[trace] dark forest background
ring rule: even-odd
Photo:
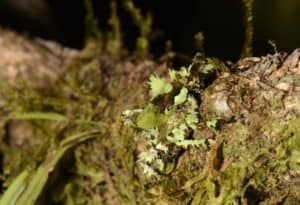
[[[154,20],[152,40],[152,52],[157,56],[161,55],[164,51],[166,40],[172,40],[174,50],[191,55],[195,52],[194,39],[194,35],[198,32],[203,32],[205,36],[205,51],[208,56],[215,56],[223,59],[236,60],[240,54],[244,39],[244,19],[243,15],[244,9],[242,0],[188,0],[184,1],[178,0],[135,0],[136,5],[145,12],[150,11],[153,15]],[[10,28],[27,34],[57,41],[67,46],[75,48],[82,48],[84,40],[84,20],[85,12],[83,4],[83,0],[0,0],[0,26]],[[300,46],[300,0],[256,0],[254,8],[254,55],[263,55],[274,50],[268,43],[269,40],[273,40],[280,51],[290,51]],[[119,14],[121,18],[124,37],[126,45],[129,49],[133,49],[135,44],[135,39],[138,34],[137,28],[131,23],[131,19],[127,13],[121,8],[119,8]],[[109,29],[107,22],[109,15],[109,0],[93,0],[94,5],[94,9],[99,21],[99,27],[103,30]]]

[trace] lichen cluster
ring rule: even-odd
[[[191,139],[191,133],[195,130],[199,120],[198,105],[196,100],[192,93],[198,91],[197,86],[197,79],[191,75],[192,64],[189,68],[183,67],[178,71],[174,70],[169,70],[169,82],[167,82],[157,76],[151,75],[149,84],[150,84],[151,103],[147,105],[144,109],[129,110],[123,111],[124,119],[124,123],[132,127],[139,129],[139,135],[137,140],[142,140],[143,147],[139,152],[137,161],[146,176],[149,177],[158,176],[158,173],[170,173],[174,167],[170,168],[170,163],[166,159],[172,159],[173,163],[175,162],[179,152],[191,146],[195,147],[204,145],[203,139]],[[164,106],[162,103],[163,101],[170,102]]]

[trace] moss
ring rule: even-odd
[[[245,9],[245,39],[243,48],[241,54],[240,58],[242,58],[249,57],[253,55],[252,53],[253,35],[253,8],[254,0],[243,0],[244,5]]]
[[[59,113],[65,117],[57,123],[33,120],[24,123],[26,130],[32,130],[28,137],[29,145],[16,146],[10,143],[4,143],[2,149],[4,156],[5,183],[8,185],[13,177],[29,162],[42,162],[49,148],[53,149],[67,133],[80,132],[91,129],[97,129],[101,131],[98,137],[94,140],[76,147],[69,155],[70,167],[57,168],[57,179],[46,185],[44,198],[60,204],[137,204],[149,203],[188,204],[270,204],[282,203],[289,204],[299,199],[297,178],[299,167],[299,118],[297,114],[286,114],[285,106],[272,106],[288,95],[266,85],[262,88],[257,88],[257,81],[251,80],[251,69],[246,72],[238,74],[224,73],[208,87],[201,85],[200,81],[210,76],[210,72],[203,72],[202,67],[208,64],[196,64],[176,70],[169,69],[169,78],[165,78],[164,83],[172,85],[172,90],[162,93],[152,100],[146,88],[148,78],[157,66],[151,66],[152,71],[145,75],[144,71],[135,71],[129,76],[122,69],[133,62],[122,62],[113,58],[102,58],[90,61],[78,61],[64,73],[53,87],[48,88],[47,94],[24,88],[19,90],[8,87],[2,97],[6,103],[3,109],[9,112],[18,110],[24,112],[50,112]],[[230,115],[214,111],[214,102],[220,99],[213,96],[225,96]],[[151,126],[144,126],[144,119],[149,120],[148,114],[153,115]],[[13,126],[13,122],[6,120],[2,121],[5,126]],[[14,139],[10,128],[5,135],[10,139]],[[135,66],[149,66],[147,62]],[[110,68],[97,69],[105,65]],[[141,81],[145,82],[145,86],[140,86]],[[166,73],[165,67],[160,73]],[[134,88],[136,95],[131,95]],[[22,123],[14,122],[21,127]],[[270,78],[270,84],[275,82]]]
[[[141,56],[149,55],[149,47],[150,47],[149,43],[149,39],[151,30],[152,22],[152,17],[150,13],[146,14],[148,15],[143,16],[140,9],[135,6],[133,1],[131,0],[125,0],[124,2],[124,6],[131,16],[134,22],[138,28],[140,32],[140,35],[137,40],[136,45],[137,50],[138,54],[143,55]]]
[[[53,170],[40,196],[40,204],[50,203],[71,205],[76,204],[203,204],[296,204],[300,201],[299,188],[299,151],[300,147],[299,112],[299,92],[296,75],[291,68],[287,73],[280,54],[267,57],[241,70],[236,70],[236,65],[230,65],[216,59],[197,56],[191,65],[177,69],[168,69],[163,65],[141,58],[114,56],[107,53],[119,55],[116,49],[122,46],[118,20],[113,13],[112,18],[113,32],[110,43],[117,43],[110,47],[100,46],[96,42],[102,38],[95,30],[91,29],[96,37],[93,45],[100,50],[84,50],[57,79],[56,83],[48,86],[46,92],[34,89],[29,86],[12,86],[4,80],[0,82],[0,105],[1,115],[6,117],[0,119],[3,187],[6,188],[17,174],[28,167],[32,170],[47,162],[61,142],[70,134],[85,132],[91,130],[97,130],[97,138],[74,147],[65,154],[60,163],[54,165],[48,170]],[[130,6],[139,24],[145,19],[133,5]],[[278,84],[283,81],[291,84],[290,90],[284,92]],[[140,33],[145,40],[149,34],[147,30]],[[116,13],[116,2],[112,2],[112,11]],[[17,120],[9,116],[22,116]],[[92,28],[96,28],[96,23],[92,21]],[[146,52],[146,47],[141,46],[142,51]],[[87,8],[92,9],[87,0]]]

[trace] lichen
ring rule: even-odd
[[[196,82],[190,81],[192,65],[189,68],[183,67],[178,71],[170,69],[169,72],[169,82],[154,76],[150,76],[150,91],[152,103],[142,110],[135,119],[137,122],[133,122],[135,110],[123,112],[125,123],[141,129],[139,138],[143,139],[145,149],[140,151],[137,161],[142,169],[144,174],[149,178],[153,177],[157,177],[164,174],[167,169],[168,163],[164,158],[172,158],[176,160],[177,153],[181,150],[187,149],[189,146],[196,147],[204,145],[204,139],[190,139],[192,131],[196,129],[197,124],[199,121],[198,104],[191,92],[196,86]],[[154,107],[161,104],[159,101],[164,101],[164,107]],[[158,96],[162,97],[156,101],[156,105],[153,104]],[[128,121],[129,116],[132,120],[129,119],[130,124]],[[170,174],[171,170],[166,172]],[[172,154],[176,150],[176,152]]]

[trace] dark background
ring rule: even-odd
[[[164,51],[166,40],[172,40],[174,46],[174,50],[191,55],[195,53],[194,38],[195,33],[200,31],[204,32],[205,38],[205,51],[208,56],[215,56],[224,59],[234,60],[238,59],[244,39],[244,26],[243,7],[242,0],[152,0],[135,0],[136,5],[141,8],[144,12],[151,11],[154,18],[152,46],[152,52],[157,56],[161,55]],[[30,35],[58,41],[67,46],[77,48],[82,48],[84,40],[84,18],[85,12],[82,0],[0,0],[0,25],[6,27],[11,28]],[[256,0],[254,11],[254,55],[263,55],[273,51],[271,46],[267,42],[272,39],[276,44],[279,50],[284,51],[291,51],[295,48],[300,47],[300,16],[298,13],[300,10],[300,0]],[[121,8],[119,8],[119,13],[121,20],[126,45],[129,49],[133,49],[138,32],[127,13]],[[94,9],[99,21],[99,27],[103,30],[109,29],[107,22],[109,15],[109,0],[94,0]]]

